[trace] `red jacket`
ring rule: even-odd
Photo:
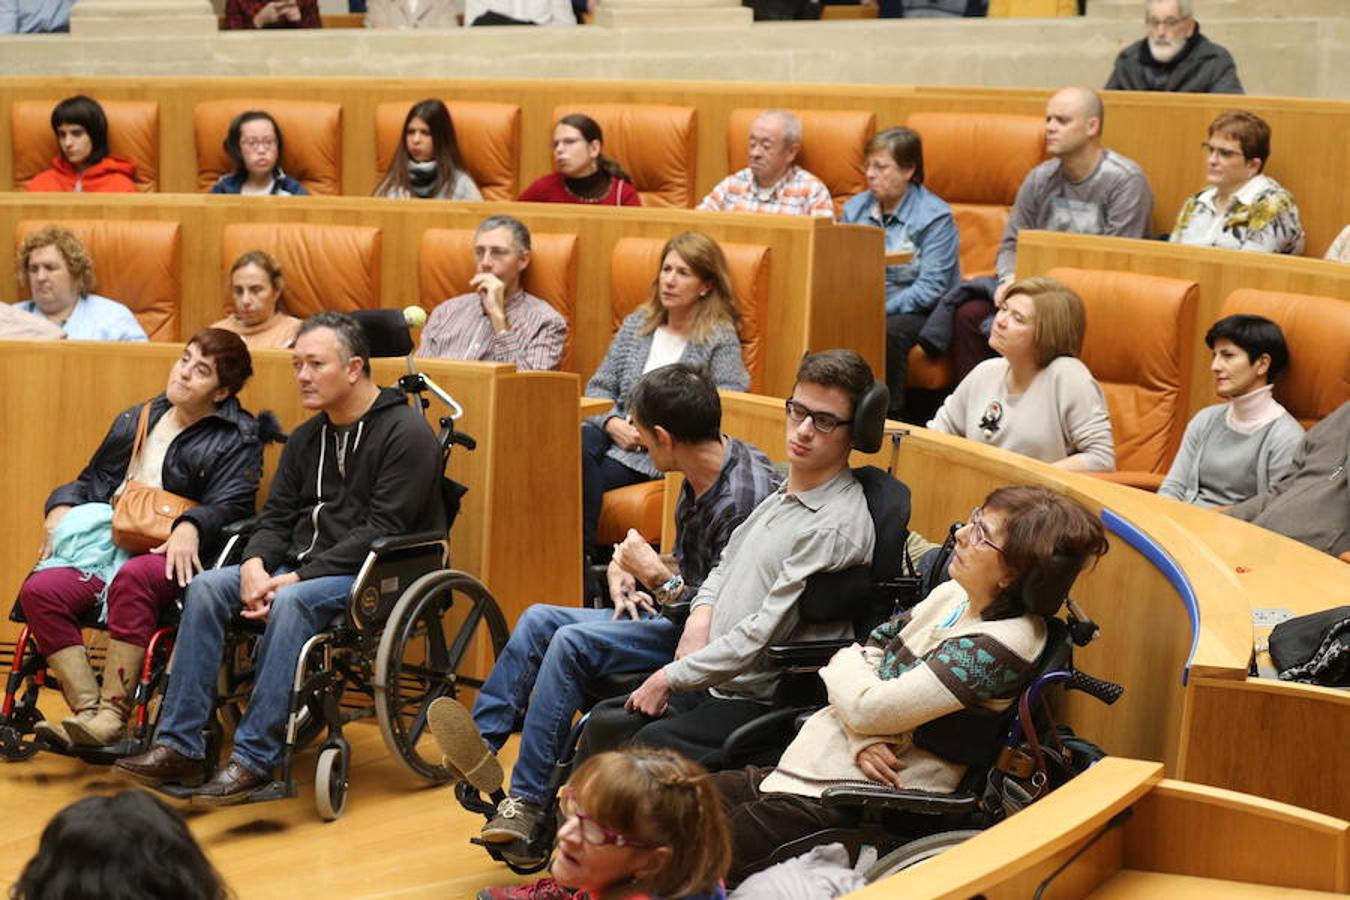
[[[134,162],[118,156],[108,155],[99,162],[86,168],[83,172],[77,172],[59,151],[53,159],[53,167],[38,174],[27,183],[26,190],[30,192],[136,192],[137,188],[133,180],[136,168]]]

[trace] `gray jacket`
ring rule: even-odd
[[[1347,467],[1350,463],[1350,401],[1347,401],[1307,432],[1294,457],[1292,465],[1268,490],[1227,510],[1228,514],[1287,536],[1320,550],[1337,556],[1350,550],[1350,481],[1347,477]]]
[[[1244,94],[1232,56],[1226,49],[1202,36],[1199,25],[1180,53],[1167,63],[1157,63],[1143,39],[1124,48],[1117,57],[1113,72],[1105,86],[1109,90]]]
[[[616,405],[604,413],[590,417],[585,421],[602,428],[610,418],[627,415],[628,400],[633,388],[642,376],[653,342],[653,333],[640,334],[640,326],[645,316],[638,310],[628,315],[615,335],[601,364],[586,386],[585,396],[612,399]],[[705,342],[688,341],[679,362],[707,369],[718,389],[740,391],[748,390],[750,379],[744,364],[739,338],[734,328],[729,325],[719,329]],[[660,474],[645,453],[625,450],[611,445],[606,455],[634,470],[655,478]]]

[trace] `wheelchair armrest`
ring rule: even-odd
[[[813,710],[798,707],[780,707],[766,710],[764,714],[734,729],[723,742],[720,752],[722,768],[741,767],[754,751],[763,749],[768,746],[775,746],[780,750],[790,742],[791,736],[798,728],[798,717]],[[788,739],[780,741],[774,739],[775,734]]]
[[[800,670],[824,667],[837,651],[852,644],[851,640],[832,639],[824,640],[804,641],[770,645],[767,651],[768,658],[777,668]]]
[[[677,626],[682,626],[688,618],[690,611],[691,601],[673,601],[668,603],[663,604],[660,609],[661,615],[668,619]]]
[[[435,531],[410,534],[385,536],[372,541],[369,550],[377,555],[416,547],[420,545],[438,543],[444,543],[446,539],[446,534]]]
[[[221,537],[227,540],[232,537],[240,536],[251,532],[257,524],[259,517],[255,515],[230,522],[221,528]]]
[[[820,795],[825,808],[838,809],[880,809],[892,811],[937,815],[972,812],[977,808],[979,800],[974,794],[965,792],[951,793],[941,793],[909,789],[896,789],[877,784],[852,783],[828,788]]]

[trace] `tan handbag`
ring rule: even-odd
[[[166,542],[175,522],[185,511],[199,505],[197,502],[160,488],[156,488],[128,478],[122,493],[115,503],[112,524],[113,544],[132,553],[144,553]],[[141,447],[147,433],[150,402],[146,402],[142,407],[128,472],[134,469],[139,458]]]

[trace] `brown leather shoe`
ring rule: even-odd
[[[163,745],[155,745],[146,753],[117,760],[112,771],[143,784],[153,787],[168,783],[189,786],[201,785],[205,778],[205,760],[190,758],[171,748]]]
[[[271,782],[270,775],[257,775],[233,759],[206,783],[190,794],[189,801],[193,806],[224,806],[241,802],[253,791]]]

